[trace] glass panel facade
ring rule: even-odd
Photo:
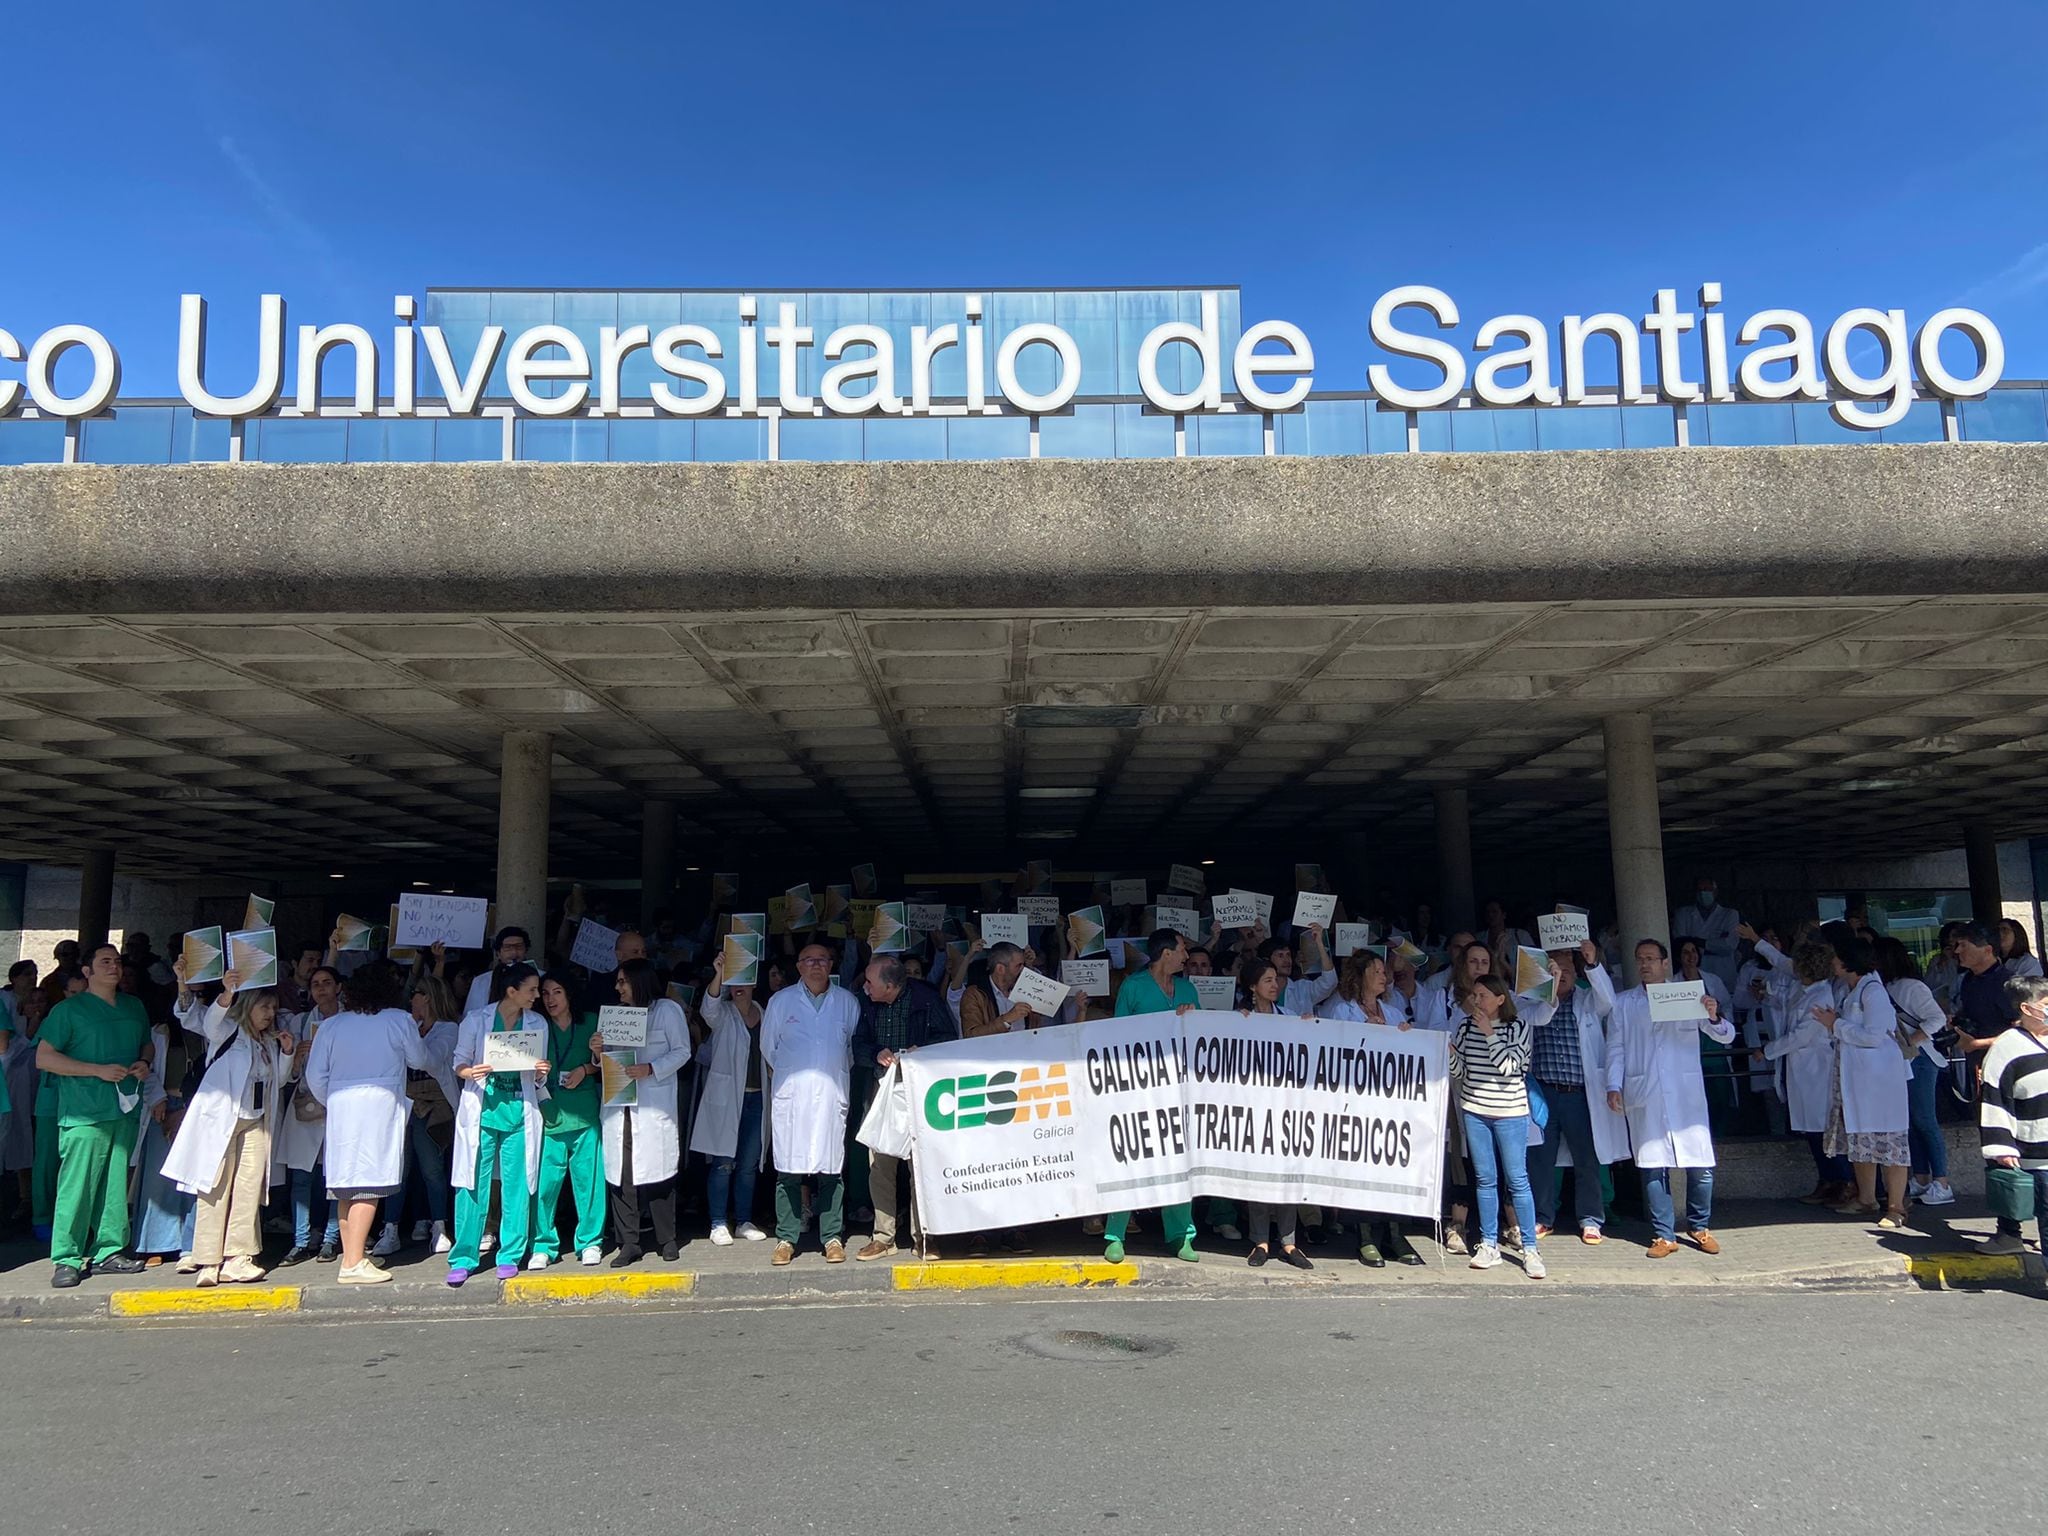
[[[0,418],[0,465],[49,464],[63,462],[65,425],[61,420]]]

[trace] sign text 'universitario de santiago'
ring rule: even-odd
[[[991,335],[979,295],[965,295],[958,321],[898,331],[872,322],[841,325],[823,334],[799,320],[797,305],[734,294],[730,341],[707,324],[601,326],[593,342],[567,325],[541,323],[513,333],[493,323],[459,344],[442,326],[417,324],[414,297],[397,295],[388,337],[352,323],[287,327],[283,296],[262,295],[254,359],[209,356],[205,297],[185,294],[177,318],[181,398],[204,415],[234,419],[272,413],[286,398],[299,415],[478,414],[500,372],[513,407],[527,416],[892,415],[1058,412],[1108,382],[1085,377],[1082,349],[1061,325],[1030,321]],[[1903,309],[1849,308],[1823,327],[1794,309],[1761,308],[1731,326],[1719,282],[1701,283],[1695,308],[1680,308],[1675,288],[1657,289],[1648,314],[1565,315],[1554,328],[1532,314],[1498,314],[1479,323],[1466,348],[1445,337],[1465,322],[1451,295],[1423,284],[1383,292],[1366,321],[1375,347],[1407,364],[1371,363],[1368,385],[1388,408],[1423,411],[1466,396],[1487,407],[1830,399],[1833,415],[1849,427],[1878,428],[1901,421],[1915,398],[1979,399],[2003,376],[2004,340],[1988,316],[1964,307],[1942,308],[1913,327]],[[1151,327],[1138,346],[1138,376],[1144,398],[1160,412],[1289,411],[1314,387],[1315,349],[1302,328],[1277,318],[1247,324],[1226,351],[1217,292],[1202,293],[1199,320],[1172,320]],[[27,341],[0,327],[0,417],[25,406],[60,419],[96,416],[114,405],[122,376],[118,350],[102,331],[63,323]],[[932,392],[936,361],[958,349],[965,392],[943,399]],[[345,396],[324,399],[321,382],[330,354],[350,357]],[[657,374],[645,397],[628,396],[621,377],[643,352]],[[1167,347],[1191,348],[1196,362],[1172,388],[1159,363]],[[57,364],[83,352],[90,372],[82,387],[59,389]],[[1032,349],[1044,349],[1053,364],[1026,387],[1018,363]],[[799,361],[811,348],[824,366],[814,392],[800,386]],[[1590,362],[1613,359],[1613,384],[1591,383]],[[249,383],[238,393],[220,393],[224,376]]]

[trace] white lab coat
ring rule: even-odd
[[[1610,1108],[1605,1098],[1608,1055],[1606,1023],[1614,1010],[1616,995],[1604,968],[1593,966],[1588,969],[1589,992],[1574,994],[1574,1011],[1586,1096],[1596,1152],[1603,1164],[1613,1164],[1631,1157],[1628,1119]],[[1558,1009],[1555,1002],[1539,1004],[1518,999],[1518,1015],[1535,1031],[1549,1027]],[[1573,1166],[1569,1145],[1560,1139],[1557,1166]]]
[[[1915,1048],[1915,1054],[1926,1056],[1936,1068],[1947,1067],[1949,1058],[1934,1045],[1934,1036],[1946,1027],[1946,1017],[1931,987],[1923,981],[1911,978],[1901,978],[1887,985],[1887,992],[1893,1002],[1903,1033],[1922,1031],[1929,1037]],[[1909,1075],[1914,1063],[1909,1059],[1908,1063]]]
[[[389,1008],[372,1015],[343,1011],[321,1024],[306,1061],[302,1087],[326,1107],[325,1170],[328,1190],[343,1193],[397,1189],[403,1178],[405,1131],[411,1104],[406,1093],[406,1070],[430,1070],[430,1061],[414,1020],[406,1009]]]
[[[279,1168],[309,1173],[320,1158],[326,1135],[326,1118],[324,1112],[309,1120],[299,1118],[296,1100],[303,1095],[311,1103],[318,1104],[301,1082],[292,1095],[294,1102],[290,1110],[281,1115],[273,1145],[274,1175]],[[300,1049],[292,1071],[301,1077],[310,1055],[309,1043],[331,1019],[340,1017],[340,1013],[323,1018],[314,1010],[310,1009],[288,1021],[281,1015],[279,1024],[298,1039]]]
[[[217,1184],[226,1153],[240,1119],[239,1108],[252,1072],[258,1074],[263,1084],[263,1122],[274,1136],[283,1099],[283,1087],[289,1067],[270,1039],[260,1046],[233,1022],[228,1012],[216,1002],[204,1010],[201,1032],[209,1061],[162,1166],[161,1175],[189,1194],[206,1194]],[[273,1161],[269,1182],[277,1182],[277,1168]],[[223,1041],[232,1042],[214,1059]]]
[[[1825,981],[1805,985],[1787,1009],[1782,1032],[1764,1045],[1767,1060],[1779,1062],[1790,1130],[1801,1134],[1824,1132],[1829,1116],[1833,1083],[1837,1072],[1835,1036],[1814,1018],[1814,1008],[1835,1008],[1832,986]]]
[[[1607,1040],[1607,1091],[1621,1093],[1637,1167],[1644,1169],[1712,1167],[1715,1163],[1697,1033],[1726,1044],[1735,1038],[1734,1025],[1726,1019],[1653,1022],[1647,994],[1640,985],[1615,997]]]
[[[814,1008],[801,983],[781,990],[765,1004],[760,1031],[764,1067],[771,1072],[771,1124],[775,1167],[779,1173],[838,1175],[843,1170],[849,1089],[850,1041],[859,1021],[858,999],[845,988],[832,988]]]
[[[488,966],[471,979],[467,992],[463,1010],[465,1019],[478,1009],[490,1005],[489,994],[494,972],[494,966]]]
[[[1739,912],[1735,908],[1718,905],[1703,913],[1695,901],[1675,909],[1671,926],[1674,948],[1679,940],[1687,937],[1698,939],[1703,947],[1703,969],[1713,972],[1723,983],[1724,987],[1732,987],[1738,971],[1737,945],[1739,941],[1737,931],[1741,924]]]
[[[1335,993],[1340,978],[1338,970],[1330,969],[1312,976],[1300,977],[1287,981],[1283,989],[1278,1012],[1294,1016],[1311,1016],[1316,1013],[1320,1004]]]
[[[602,1105],[600,1121],[606,1180],[615,1186],[625,1183],[624,1152],[626,1117],[630,1114],[633,1144],[631,1180],[636,1185],[655,1185],[675,1176],[680,1166],[681,1142],[676,1078],[690,1057],[689,1030],[681,1007],[670,998],[658,998],[649,1008],[647,1042],[639,1058],[653,1068],[653,1075],[638,1080],[634,1106]]]
[[[700,1097],[688,1149],[715,1160],[732,1159],[737,1151],[752,1033],[738,1007],[727,994],[711,995],[708,990],[698,1010],[711,1032],[698,1054],[704,1069],[700,1073]],[[766,1137],[759,1166],[766,1167]]]
[[[453,1099],[455,1116],[450,1182],[457,1189],[475,1190],[485,1083],[459,1079],[459,1095]],[[518,1073],[523,1101],[524,1156],[528,1191],[537,1189],[543,1129],[534,1072]],[[484,1037],[493,1031],[497,1005],[488,1004],[466,1015],[458,1028],[451,1062],[456,1071],[482,1063],[484,1052]],[[538,1013],[527,1009],[517,1021],[516,1028],[548,1030],[548,1022]],[[422,1039],[422,1056],[432,1060]]]
[[[1333,994],[1322,1000],[1315,1009],[1316,1016],[1327,1020],[1351,1023],[1371,1023],[1363,1007],[1358,1003]],[[1384,1022],[1388,1026],[1397,1027],[1410,1020],[1406,1000],[1396,991],[1389,989],[1379,999]]]
[[[1874,973],[1858,977],[1844,999],[1835,1028],[1841,1077],[1844,1127],[1848,1133],[1906,1132],[1909,1126],[1908,1087],[1910,1069],[1899,1043],[1897,1013],[1889,994]]]

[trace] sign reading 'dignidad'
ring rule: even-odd
[[[432,414],[478,415],[498,369],[517,412],[530,416],[899,415],[1061,412],[1081,394],[1114,392],[1114,381],[1088,377],[1074,335],[1052,322],[1027,322],[992,335],[978,294],[965,295],[960,321],[897,332],[876,323],[845,324],[824,333],[799,321],[796,304],[735,294],[731,344],[707,324],[601,326],[592,341],[568,326],[542,323],[513,333],[494,323],[458,339],[440,325],[417,324],[414,296],[395,295],[389,340],[358,324],[300,325],[289,333],[283,296],[262,295],[252,364],[209,355],[206,298],[183,294],[178,319],[178,373],[181,398],[202,415],[239,419],[273,412],[287,393],[301,416],[418,415],[424,386]],[[1370,388],[1386,406],[1407,411],[1445,406],[1467,392],[1482,406],[1629,404],[1832,399],[1831,414],[1847,426],[1874,430],[1901,421],[1916,396],[1978,399],[2002,378],[2006,353],[1998,327],[1977,309],[1943,307],[1912,329],[1904,309],[1849,308],[1822,328],[1798,310],[1760,308],[1731,328],[1719,282],[1701,283],[1696,309],[1680,309],[1675,288],[1657,289],[1649,314],[1564,315],[1554,328],[1532,314],[1498,314],[1478,324],[1467,352],[1441,336],[1463,324],[1458,304],[1443,289],[1412,283],[1384,291],[1367,319],[1372,343],[1410,365],[1401,377],[1385,362],[1368,366]],[[1195,414],[1232,409],[1291,411],[1314,387],[1315,351],[1302,328],[1277,318],[1246,324],[1226,353],[1219,292],[1201,294],[1199,320],[1166,320],[1141,338],[1136,367],[1143,396],[1162,413]],[[26,343],[0,328],[0,364],[22,364],[20,378],[0,376],[0,417],[28,404],[52,418],[94,417],[113,405],[121,380],[120,353],[102,330],[60,323]],[[1193,385],[1171,389],[1161,377],[1161,353],[1178,345],[1194,350]],[[935,363],[957,348],[965,377],[963,397],[934,397]],[[1020,380],[1020,360],[1034,347],[1050,354],[1049,388],[1031,389]],[[322,373],[345,352],[352,365],[346,399],[322,400]],[[60,359],[84,352],[91,377],[70,394],[55,382]],[[644,357],[657,374],[645,398],[628,396],[621,378]],[[801,387],[800,361],[810,349],[825,365],[813,394]],[[1614,386],[1590,383],[1589,358],[1616,361]],[[1971,355],[1959,372],[1942,342],[1953,333]],[[217,389],[224,374],[248,385],[237,394]],[[999,403],[986,394],[990,357]]]

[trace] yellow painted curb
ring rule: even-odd
[[[1135,1262],[1112,1263],[1106,1260],[1043,1259],[1002,1260],[992,1259],[901,1264],[894,1268],[893,1281],[895,1290],[948,1290],[1052,1286],[1129,1285],[1139,1278],[1139,1266]]]
[[[629,1273],[602,1275],[529,1273],[502,1282],[501,1302],[528,1305],[565,1301],[638,1300],[687,1296],[693,1292],[697,1277],[693,1271],[669,1273]]]
[[[1979,1253],[1960,1252],[1908,1256],[1905,1260],[1906,1271],[1914,1281],[1927,1285],[1998,1282],[2024,1279],[2026,1270],[2024,1257],[2020,1255],[1988,1255]]]
[[[109,1316],[119,1318],[143,1318],[230,1313],[287,1313],[302,1310],[303,1287],[294,1286],[258,1287],[225,1285],[211,1288],[116,1291],[107,1296]]]

